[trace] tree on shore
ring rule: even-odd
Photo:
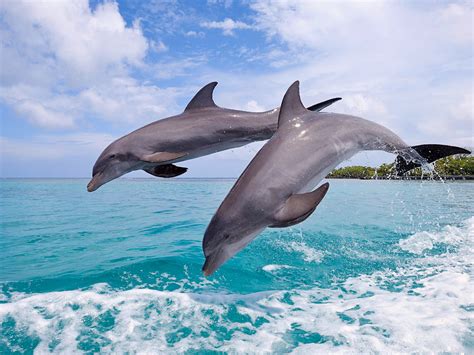
[[[333,170],[327,177],[328,178],[370,179],[388,179],[396,176],[395,172],[394,163],[389,164],[383,164],[376,168],[364,166],[349,166]],[[474,176],[474,156],[468,155],[458,155],[440,159],[434,163],[434,168],[437,174],[442,177],[465,176]],[[420,177],[427,174],[423,172],[421,168],[417,168],[405,174],[405,176],[412,177]]]

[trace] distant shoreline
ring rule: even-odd
[[[362,166],[348,166],[336,169],[329,173],[326,178],[342,178],[368,180],[437,180],[441,179],[446,180],[474,180],[474,157],[469,155],[458,155],[443,158],[438,160],[432,164],[433,173],[424,171],[419,167],[415,168],[400,176],[396,174],[397,168],[395,162],[390,164],[383,164],[378,167]]]
[[[397,181],[410,180],[437,180],[441,179],[447,181],[474,181],[474,157],[469,155],[459,155],[444,158],[437,161],[433,164],[435,172],[434,174],[424,173],[421,168],[416,168],[402,176],[398,176],[394,173],[396,169],[395,164],[383,164],[376,168],[368,166],[348,166],[335,169],[326,176],[326,179],[333,179],[372,180],[393,180]],[[124,177],[118,179],[121,181],[158,181],[165,182],[188,181],[228,181],[235,181],[239,177],[182,177],[171,179],[158,179],[151,177]],[[89,180],[91,177],[0,177],[0,180],[81,180]]]
[[[397,177],[399,176],[370,178],[360,177],[326,177],[326,179],[341,179],[364,180],[368,181],[372,180],[394,180],[398,181],[409,180],[438,180],[440,178],[446,181],[453,180],[457,181],[461,180],[472,181],[474,180],[474,175],[459,175],[443,176],[434,176],[433,178],[430,176],[405,176]]]
[[[400,177],[396,176],[390,177],[380,177],[376,178],[372,177],[368,178],[362,177],[329,177],[329,176],[324,179],[331,180],[349,180],[372,181],[415,181],[419,180],[430,181],[438,181],[440,177],[436,176],[434,178],[427,176],[422,178],[419,176],[404,176]],[[126,182],[137,181],[144,181],[167,182],[171,183],[175,182],[208,181],[234,181],[238,179],[237,177],[233,178],[228,177],[224,178],[206,177],[183,178],[166,179],[162,179],[143,177],[144,178],[139,177],[135,178],[120,178],[116,181]],[[81,177],[0,177],[0,180],[28,180],[32,181],[37,180],[80,180],[89,181],[91,178]],[[447,181],[474,181],[474,175],[467,176],[441,176],[442,180]]]

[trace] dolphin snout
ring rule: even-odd
[[[215,272],[228,258],[229,257],[225,255],[226,253],[221,249],[223,248],[218,248],[218,250],[207,256],[204,264],[202,268],[202,270],[204,274],[204,276],[208,276]]]
[[[87,190],[88,192],[92,192],[98,189],[101,185],[100,183],[99,185],[99,179],[101,175],[99,172],[98,174],[94,175],[90,181],[87,186]]]

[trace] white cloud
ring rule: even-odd
[[[232,6],[233,0],[207,0],[207,3],[210,5],[222,5],[226,8],[230,8],[228,7]]]
[[[65,115],[60,112],[56,112],[48,109],[40,103],[31,101],[23,101],[16,105],[15,109],[19,114],[29,118],[30,121],[42,127],[49,128],[70,128],[74,127],[74,122],[72,117]]]
[[[196,37],[201,38],[205,36],[204,32],[198,31],[187,31],[185,34],[186,36],[191,37]]]
[[[190,70],[195,69],[201,65],[207,62],[207,58],[203,55],[199,55],[195,56],[190,56],[186,58],[182,59],[175,59],[171,61],[159,61],[155,63],[149,65],[146,69],[147,75],[154,78],[159,79],[167,79],[175,77],[190,75]],[[192,73],[193,77],[196,76],[196,73]]]
[[[260,112],[261,112],[265,111],[264,107],[258,104],[258,102],[254,100],[249,100],[245,106],[245,109],[249,111]]]
[[[379,115],[386,115],[387,111],[383,103],[373,98],[360,94],[356,94],[354,95],[349,95],[344,98],[343,104],[348,107],[349,111],[359,115],[364,115],[368,113],[368,112],[372,112]]]
[[[473,111],[472,62],[473,31],[472,27],[473,7],[469,2],[449,3],[350,2],[344,1],[319,2],[303,1],[272,1],[263,0],[252,2],[251,7],[255,12],[254,28],[263,32],[270,41],[277,41],[278,45],[269,47],[266,58],[269,65],[275,68],[271,73],[254,74],[231,79],[244,91],[248,90],[247,80],[252,80],[254,84],[255,100],[265,105],[294,80],[301,80],[302,95],[305,100],[335,96],[341,96],[344,100],[329,109],[360,115],[386,125],[410,142],[432,141],[439,138],[440,143],[462,144],[472,128]],[[467,93],[468,99],[462,99],[462,114],[445,108],[459,107],[459,96]],[[431,127],[443,128],[444,134],[433,135]],[[468,117],[469,125],[458,117]],[[234,89],[234,96],[238,97],[239,89]]]
[[[29,161],[34,160],[57,160],[63,158],[69,159],[87,155],[97,157],[100,152],[114,139],[110,134],[100,133],[75,133],[64,135],[42,135],[30,140],[18,139],[14,139],[0,136],[0,148],[3,158]]]
[[[168,51],[168,47],[161,41],[155,42],[157,41],[150,41],[150,46],[153,51],[158,52],[156,53],[164,52]]]
[[[444,48],[460,44],[465,46],[472,44],[472,7],[469,3],[451,4],[442,3],[426,6],[422,4],[389,2],[361,2],[333,1],[329,2],[291,1],[281,1],[277,2],[262,0],[254,2],[251,6],[257,13],[255,17],[256,27],[266,32],[268,36],[277,37],[292,48],[318,49],[321,55],[333,56],[340,51],[347,55],[346,60],[350,60],[353,53],[366,52],[366,57],[372,57],[376,61],[385,58],[390,58],[398,64],[401,60],[411,60],[414,53],[428,56],[436,52],[441,54]]]
[[[61,94],[37,86],[17,85],[6,88],[0,92],[0,96],[6,104],[14,108],[18,115],[23,116],[36,126],[51,129],[62,129],[82,127],[90,127],[98,118],[116,125],[131,124],[135,126],[153,121],[179,109],[176,103],[176,98],[180,93],[173,88],[161,89],[153,85],[144,85],[129,77],[116,77],[103,84],[96,84],[79,92],[75,95]]]
[[[384,103],[380,100],[371,96],[367,93],[349,93],[344,95],[343,99],[340,103],[338,112],[367,118],[373,120],[390,128],[396,128],[396,125],[392,124],[391,120],[393,117],[388,111]]]
[[[90,10],[87,0],[74,1],[37,2],[10,1],[2,2],[1,8],[3,24],[2,29],[2,51],[9,51],[9,59],[26,57],[28,62],[39,63],[38,70],[47,70],[58,79],[67,80],[68,84],[85,85],[102,79],[112,70],[119,70],[124,64],[141,65],[149,45],[136,22],[132,27],[127,27],[118,10],[118,5],[113,2],[108,2],[98,5],[95,11]],[[30,83],[29,73],[19,72],[16,81]],[[2,67],[2,78],[11,62],[7,61]]]
[[[179,93],[174,88],[162,89],[152,85],[141,85],[136,81],[130,78],[116,78],[111,81],[110,85],[101,86],[97,85],[81,92],[77,99],[80,101],[81,105],[84,109],[84,115],[91,113],[105,120],[118,123],[125,122],[137,124],[150,122],[162,117],[167,113],[178,110],[175,100]]]
[[[29,85],[20,84],[1,88],[0,97],[5,103],[13,108],[18,115],[25,117],[33,124],[45,128],[57,128],[62,129],[75,127],[74,117],[70,114],[74,111],[74,107],[66,97],[61,95],[54,96],[51,92],[40,87],[34,87]]]
[[[141,83],[131,78],[129,68],[146,68],[143,60],[148,50],[163,52],[168,48],[162,41],[148,41],[144,36],[137,21],[131,26],[127,26],[115,2],[106,2],[91,10],[87,0],[76,1],[36,2],[7,1],[0,4],[1,20],[0,24],[2,63],[0,67],[1,88],[0,100],[15,110],[19,116],[40,127],[64,129],[77,127],[78,123],[89,126],[85,121],[96,118],[119,122],[148,122],[176,106],[176,89],[163,90],[154,85]]]
[[[250,25],[240,21],[234,21],[233,19],[227,18],[222,21],[218,21],[202,22],[200,26],[205,28],[212,29],[220,29],[222,30],[224,35],[230,36],[234,35],[234,30],[243,29],[250,29],[254,28]]]

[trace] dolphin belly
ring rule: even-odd
[[[187,155],[180,159],[175,161],[184,161],[189,160],[216,153],[227,150],[241,147],[250,143],[247,141],[231,141],[225,142],[226,141],[196,148],[189,151]]]

